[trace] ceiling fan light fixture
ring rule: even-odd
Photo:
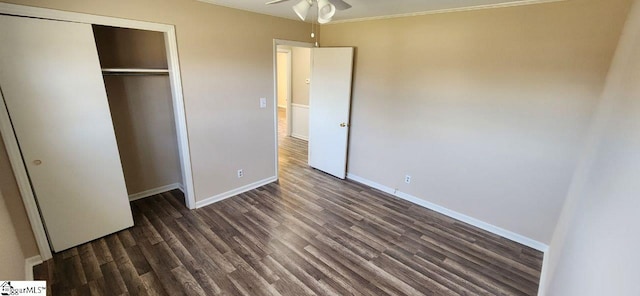
[[[327,0],[319,0],[317,1],[318,5],[318,23],[323,24],[329,23],[332,19],[336,12],[336,7],[331,3]]]
[[[293,6],[293,8],[294,12],[298,15],[300,19],[304,21],[312,5],[312,2],[308,0],[301,0],[300,2]]]
[[[332,21],[332,19],[330,18],[324,18],[321,16],[319,16],[318,19],[318,23],[321,24],[326,24]]]
[[[319,17],[320,18],[327,20],[331,20],[334,15],[335,15],[336,11],[336,6],[328,1],[329,0],[319,0],[317,1],[318,5]]]
[[[305,21],[311,8],[315,5],[317,5],[318,12],[317,17],[318,23],[323,24],[329,23],[331,21],[337,10],[345,10],[351,8],[352,6],[343,0],[299,0],[299,2],[292,7],[297,16],[303,21]],[[289,1],[291,0],[273,0],[266,2],[267,5],[280,3]],[[315,24],[315,20],[311,22]]]

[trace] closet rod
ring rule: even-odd
[[[131,68],[103,68],[101,72],[105,75],[169,75],[169,69],[153,69]]]
[[[103,75],[108,76],[158,76],[169,75],[169,73],[160,73],[162,72],[156,73],[150,73],[132,72],[102,72]]]

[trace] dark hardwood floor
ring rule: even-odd
[[[134,227],[54,255],[53,259],[33,268],[36,279],[48,279],[49,291],[56,295],[367,295],[536,295],[543,255],[537,251],[354,182],[339,180],[309,168],[306,164],[306,141],[280,136],[280,181],[193,211],[185,209],[182,192],[172,191],[132,203],[135,222]]]

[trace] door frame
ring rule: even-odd
[[[276,180],[279,180],[279,153],[278,149],[279,145],[278,134],[278,118],[277,95],[277,61],[278,45],[287,46],[309,48],[315,47],[313,43],[279,39],[273,39],[273,77],[274,94],[273,98],[274,114],[274,130],[275,152],[275,172]],[[291,107],[292,93],[290,90],[289,99],[287,103],[287,134],[291,134],[291,119],[290,113]],[[291,68],[291,55],[289,55],[289,68]],[[291,73],[289,73],[289,83],[291,83]],[[288,87],[291,89],[291,85]]]
[[[179,64],[176,33],[174,25],[155,23],[64,11],[4,3],[0,3],[0,14],[82,23],[94,25],[101,25],[160,32],[164,33],[165,45],[167,54],[168,66],[178,144],[184,193],[186,206],[190,209],[196,209],[195,196],[192,173],[188,134],[186,121],[185,108]],[[0,93],[0,129],[10,161],[19,189],[38,247],[42,261],[53,257],[37,204],[20,150],[3,97]]]
[[[288,49],[277,49],[277,53],[285,53],[287,56],[287,67],[286,71],[287,87],[287,95],[285,109],[286,107],[286,135],[291,137],[292,127],[291,109],[292,105],[292,81],[291,83],[292,75],[292,50]],[[277,70],[276,68],[276,94],[279,94],[277,89],[278,85]]]

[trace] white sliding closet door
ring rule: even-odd
[[[133,222],[107,99],[91,25],[75,23],[0,15],[0,86],[38,203],[53,250],[58,252],[132,226]]]

